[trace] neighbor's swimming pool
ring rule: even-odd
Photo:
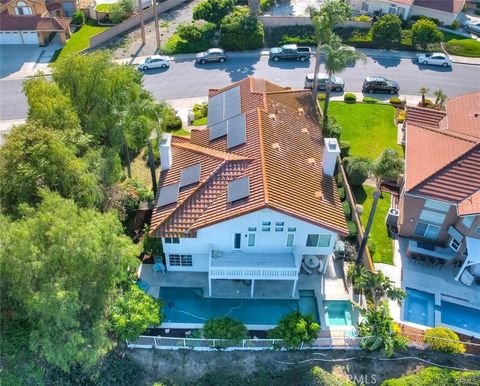
[[[480,333],[480,310],[475,309],[444,301],[441,301],[441,322],[459,328],[477,333]]]
[[[325,317],[327,326],[353,326],[352,307],[350,301],[324,301]]]
[[[434,327],[435,321],[435,299],[434,294],[429,293],[409,288],[406,288],[407,298],[406,296],[404,311],[404,319],[411,322],[430,327]]]
[[[162,287],[160,290],[160,297],[164,304],[163,310],[164,318],[164,323],[203,323],[210,318],[221,317],[227,316],[239,320],[245,324],[250,325],[276,325],[281,318],[289,312],[298,310],[304,314],[310,313],[314,315],[315,319],[319,321],[316,299],[313,291],[299,291],[299,299],[278,300],[256,299],[237,299],[215,298],[204,298],[202,288],[190,288]]]

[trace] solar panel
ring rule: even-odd
[[[200,179],[201,165],[202,164],[198,163],[181,170],[181,175],[179,188],[193,184],[199,182]]]
[[[229,182],[228,185],[227,200],[229,203],[245,198],[249,196],[249,176],[245,177],[242,177],[235,180]]]
[[[157,206],[160,207],[170,204],[174,203],[176,202],[178,198],[179,188],[179,183],[173,183],[175,184],[166,185],[161,188],[159,194],[158,202]]]
[[[226,120],[221,122],[220,122],[210,127],[209,138],[210,141],[214,140],[227,134],[228,121]]]
[[[241,113],[241,107],[240,88],[241,87],[237,86],[233,88],[214,96],[209,97],[208,103],[207,126],[211,127],[212,126],[220,122],[230,118],[237,115]]]
[[[240,87],[238,86],[224,92],[224,119],[228,119],[237,115],[241,113],[240,92]]]
[[[216,95],[209,98],[208,102],[207,125],[210,126],[214,125],[219,122],[223,121],[224,101],[224,97],[223,93]]]
[[[246,142],[246,119],[244,114],[241,114],[228,120],[227,137],[227,148],[229,149],[238,145],[242,144]]]

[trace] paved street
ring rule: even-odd
[[[313,72],[314,60],[309,63],[304,63],[287,61],[274,63],[268,61],[268,57],[255,55],[232,58],[223,64],[209,64],[202,66],[196,66],[192,60],[172,63],[171,68],[164,70],[149,70],[145,75],[144,82],[146,88],[152,92],[158,100],[205,96],[209,88],[221,87],[250,75],[262,77],[286,86],[302,88],[305,75],[309,72]],[[429,66],[419,66],[410,59],[391,57],[369,57],[366,64],[359,62],[353,67],[347,69],[341,76],[345,79],[347,91],[357,92],[361,90],[363,78],[368,75],[380,75],[399,81],[401,89],[401,94],[411,95],[416,93],[421,86],[429,87],[431,92],[437,89],[443,89],[449,97],[468,92],[480,90],[480,71],[478,66],[454,64],[453,69]],[[25,118],[27,111],[26,100],[21,90],[23,80],[19,79],[0,80],[0,120],[18,119]]]

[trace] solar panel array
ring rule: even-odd
[[[178,198],[179,188],[179,183],[176,183],[172,184],[163,186],[160,190],[159,195],[157,206],[160,207],[177,202]]]
[[[245,114],[240,114],[228,120],[227,135],[227,148],[229,149],[233,147],[237,146],[246,142],[246,121]]]
[[[249,186],[249,176],[245,177],[242,177],[235,180],[230,181],[228,184],[227,198],[227,202],[231,203],[238,200],[248,197],[250,193]]]
[[[240,88],[241,87],[237,86],[233,88],[214,96],[210,97],[208,101],[208,106],[207,125],[210,127],[218,123],[237,115],[241,113],[241,107]]]
[[[200,162],[191,166],[182,169],[181,172],[180,183],[179,188],[180,188],[199,182],[200,178],[201,166]]]
[[[215,139],[219,138],[227,134],[228,123],[228,119],[224,121],[220,122],[210,127],[209,140],[211,141]]]

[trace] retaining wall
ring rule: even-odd
[[[259,19],[263,23],[264,27],[269,28],[288,26],[303,25],[313,25],[309,17],[283,16],[260,16]],[[372,21],[361,21],[349,20],[343,23],[342,27],[347,28],[369,29],[372,25]]]

